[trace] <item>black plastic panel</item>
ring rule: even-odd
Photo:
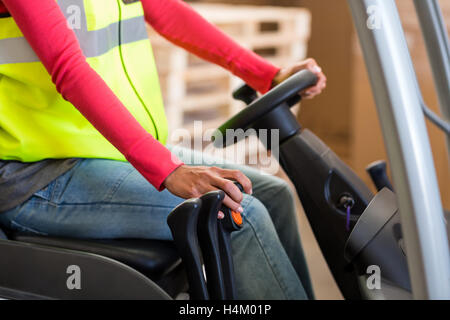
[[[9,298],[39,297],[43,299],[104,299],[108,300],[123,299],[170,299],[170,297],[153,282],[143,275],[131,268],[117,261],[93,254],[55,248],[6,240],[0,240],[0,251],[5,259],[0,259],[0,291]],[[67,284],[68,280],[71,275],[68,271],[69,266],[77,266],[80,271],[80,289],[70,289]]]

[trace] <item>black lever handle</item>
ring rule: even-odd
[[[234,267],[232,255],[231,240],[231,233],[240,230],[242,227],[243,222],[241,214],[237,212],[234,212],[230,209],[224,206],[223,205],[221,210],[224,214],[224,218],[218,223],[218,233],[220,248],[220,253],[222,265],[224,284],[225,282],[225,292],[227,301],[236,299],[236,289],[234,271]],[[243,192],[243,187],[239,183],[235,183],[238,188]]]
[[[235,100],[239,100],[242,101],[248,105],[258,98],[257,92],[252,88],[248,85],[244,84],[233,92],[233,95],[232,95]]]
[[[393,188],[391,183],[387,174],[387,166],[385,161],[381,160],[371,163],[366,169],[378,191],[380,191],[385,187],[389,188],[393,192]]]
[[[197,228],[199,215],[202,204],[201,199],[192,199],[184,202],[175,208],[169,215],[167,219],[175,244],[185,265],[190,289],[190,295],[193,300],[209,300],[209,295],[203,273],[200,250],[197,237]]]
[[[208,291],[211,299],[216,300],[225,300],[225,286],[223,276],[220,251],[220,247],[218,235],[218,212],[221,207],[225,194],[223,191],[214,191],[206,194],[201,197],[202,205],[200,212],[198,223],[198,230],[199,242],[203,257],[205,268]]]

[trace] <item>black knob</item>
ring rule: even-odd
[[[387,166],[385,161],[382,160],[371,163],[366,169],[366,170],[370,176],[374,184],[378,191],[380,191],[385,187],[389,188],[393,192],[393,188],[387,174]]]
[[[258,98],[256,91],[249,86],[248,85],[244,85],[239,88],[233,92],[233,99],[242,101],[248,105]]]

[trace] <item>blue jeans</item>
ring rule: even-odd
[[[171,234],[165,219],[172,209],[183,201],[166,190],[160,193],[148,183],[129,163],[109,160],[93,159],[83,159],[73,168],[33,195],[31,199],[15,208],[0,214],[0,225],[9,229],[25,231],[43,235],[83,238],[103,239],[120,238],[138,238],[170,240]],[[237,293],[239,299],[305,299],[313,297],[312,288],[299,236],[294,199],[289,186],[279,178],[262,174],[258,171],[248,167],[228,163],[217,166],[230,169],[239,169],[250,178],[253,184],[253,196],[245,195],[242,204],[243,210],[244,226],[242,230],[232,234],[232,248],[236,273]],[[180,156],[184,162],[189,163],[195,153],[189,150],[172,146],[172,151]],[[198,165],[213,164],[212,158],[197,157]]]

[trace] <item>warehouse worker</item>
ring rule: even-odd
[[[278,178],[260,175],[256,170],[231,164],[208,168],[201,163],[185,165],[189,160],[175,156],[190,157],[186,150],[165,147],[167,128],[155,65],[146,33],[144,18],[157,31],[172,42],[205,59],[226,68],[262,93],[298,70],[309,68],[320,77],[319,84],[302,94],[312,98],[325,88],[326,79],[317,64],[311,59],[282,70],[238,45],[194,12],[188,5],[178,0],[39,0],[0,0],[0,224],[6,228],[46,235],[85,238],[136,238],[171,239],[165,219],[170,211],[184,199],[221,189],[227,194],[225,204],[232,209],[241,212],[245,220],[245,228],[233,237],[234,260],[237,267],[238,297],[246,299],[304,299],[313,296],[298,232],[293,196],[287,185]],[[230,181],[235,179],[244,186],[246,196]]]

